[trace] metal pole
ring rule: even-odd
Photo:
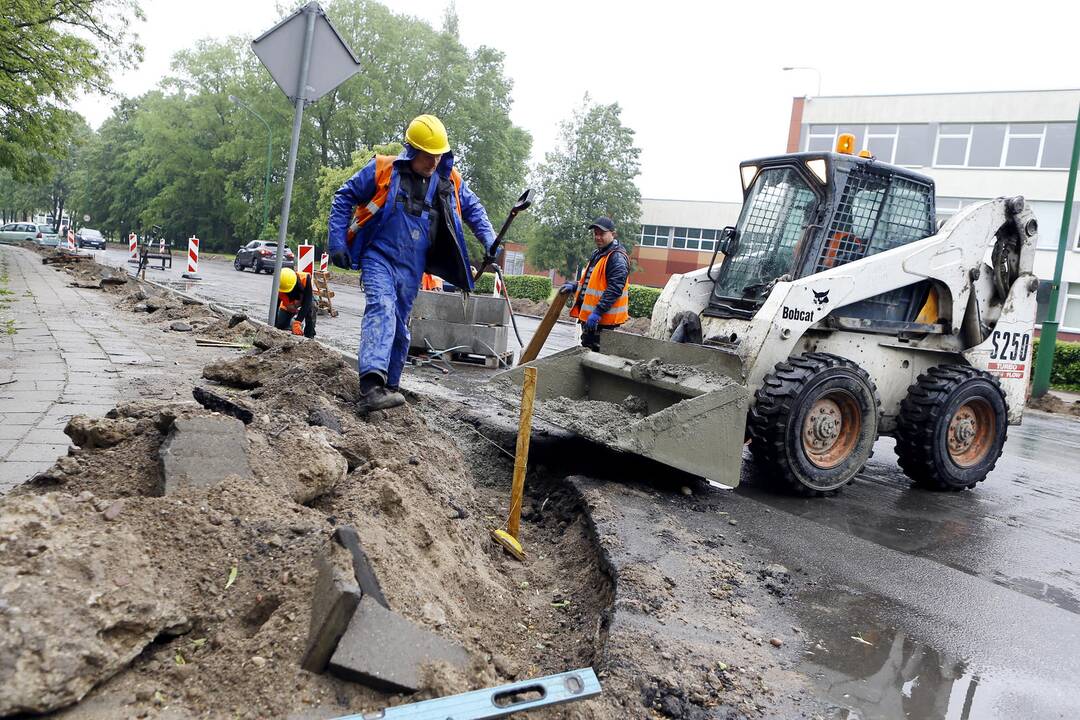
[[[297,90],[295,98],[295,110],[285,183],[282,209],[268,315],[268,321],[272,326],[275,321],[277,296],[289,216],[296,161],[306,95],[313,37],[317,15],[322,10],[316,2],[310,2],[304,9],[306,20],[306,28]]]
[[[1069,238],[1069,228],[1078,168],[1080,161],[1080,108],[1079,106],[1069,175],[1068,180],[1053,281],[1052,280],[1047,318],[1041,325],[1039,350],[1037,355],[1032,388],[1032,397],[1042,397],[1049,389],[1057,332],[1059,324],[1056,317],[1063,266]]]

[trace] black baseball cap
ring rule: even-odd
[[[592,229],[597,228],[605,231],[614,232],[615,230],[615,226],[613,222],[610,218],[603,216],[598,216],[589,226],[588,224],[587,229]]]

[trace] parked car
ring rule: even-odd
[[[32,242],[36,242],[36,237],[39,231],[39,225],[26,222],[20,222],[18,223],[9,223],[0,227],[0,242],[6,242],[11,243],[25,240]]]
[[[56,247],[59,243],[59,234],[51,224],[39,224],[36,226],[38,231],[35,237],[35,241],[39,246]]]
[[[76,234],[76,239],[77,247],[82,248],[86,247],[103,250],[106,248],[106,240],[98,230],[89,228],[82,228]]]
[[[239,249],[234,260],[234,269],[241,272],[246,268],[252,268],[256,273],[260,272],[273,273],[276,260],[277,241],[252,241]],[[282,267],[295,268],[295,258],[292,250],[286,247],[282,260]]]

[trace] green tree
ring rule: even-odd
[[[135,65],[141,60],[142,51],[131,28],[133,20],[143,18],[137,0],[5,0],[0,20],[0,168],[8,168],[16,179],[29,179],[46,170],[36,157],[43,154],[61,157],[77,125],[77,116],[64,108],[79,92],[108,93],[111,81],[110,72]]]
[[[619,229],[619,240],[628,248],[632,246],[639,224],[641,195],[633,180],[639,173],[639,150],[634,143],[634,131],[621,123],[621,109],[617,103],[607,105],[595,104],[586,94],[582,107],[575,111],[570,119],[561,123],[559,142],[555,150],[547,154],[535,173],[541,197],[536,214],[538,222],[529,244],[528,255],[533,266],[554,268],[565,276],[573,276],[590,255],[593,247],[584,228],[593,217],[603,215],[610,217]]]

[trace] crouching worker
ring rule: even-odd
[[[316,334],[315,325],[316,312],[310,275],[304,272],[297,273],[289,268],[281,268],[278,292],[279,303],[275,320],[275,328],[282,330],[291,330],[293,335],[302,335],[308,338],[314,338]]]

